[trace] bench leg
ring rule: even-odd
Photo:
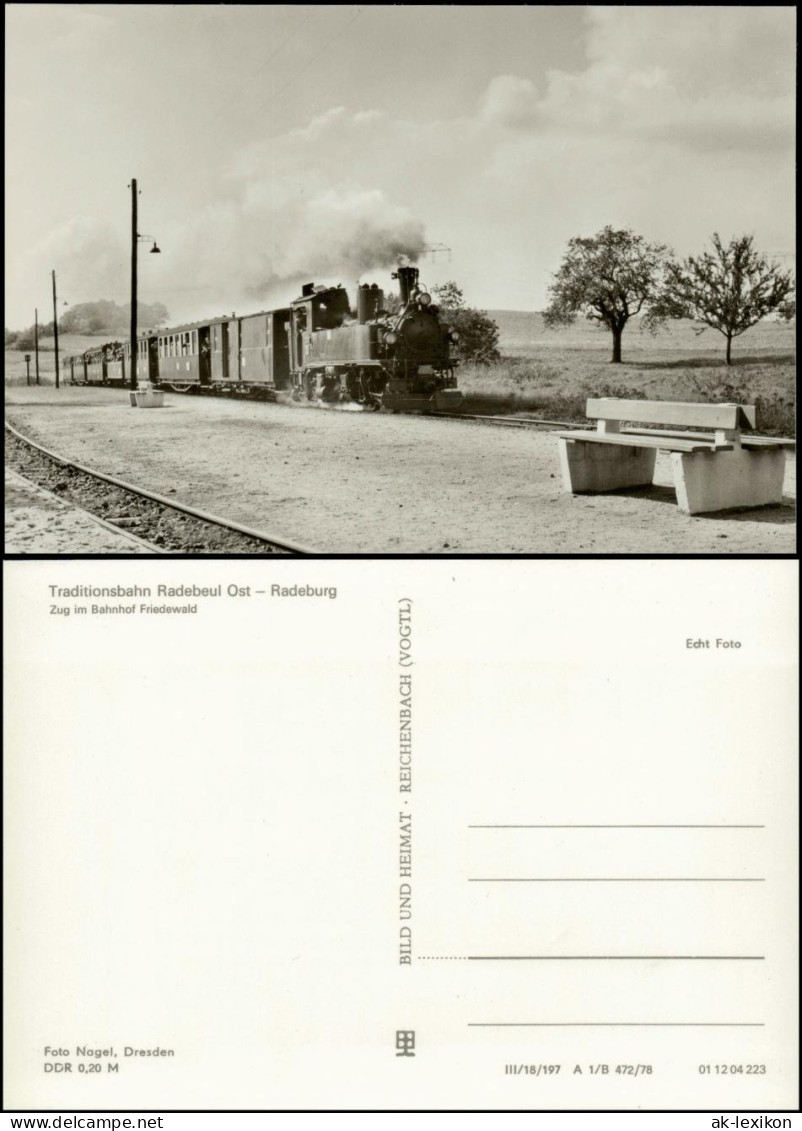
[[[656,456],[656,451],[652,448],[627,447],[560,439],[560,461],[565,491],[575,494],[612,491],[618,488],[652,485]]]
[[[689,514],[695,514],[742,507],[754,507],[781,502],[785,462],[785,449],[761,450],[736,449],[732,451],[683,453],[672,453],[677,501],[681,510]]]

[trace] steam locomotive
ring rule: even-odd
[[[251,393],[273,397],[283,390],[295,399],[333,403],[351,401],[373,409],[440,411],[457,405],[463,397],[457,386],[452,350],[459,336],[443,322],[429,294],[419,286],[418,268],[402,265],[393,276],[399,282],[400,306],[394,314],[384,309],[384,295],[376,284],[358,286],[356,310],[352,311],[346,289],[304,284],[301,295],[286,308],[238,317],[234,315],[148,333],[137,340],[136,382],[179,392],[198,391]],[[64,378],[75,384],[130,384],[131,365],[130,344],[111,343],[64,361]]]

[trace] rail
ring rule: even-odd
[[[189,506],[176,500],[169,499],[159,494],[67,459],[19,432],[19,431],[5,420],[5,428],[22,443],[36,450],[57,463],[109,484],[122,490],[156,503],[169,510],[181,512],[196,520],[227,529],[294,555],[313,555],[319,552],[311,548],[283,537],[261,531]]]

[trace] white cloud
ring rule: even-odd
[[[793,239],[793,28],[790,10],[671,8],[592,9],[588,17],[587,66],[575,72],[553,71],[537,76],[501,74],[490,79],[474,110],[455,118],[419,122],[361,107],[330,107],[303,126],[252,144],[240,152],[221,178],[217,198],[168,232],[157,232],[165,254],[142,272],[147,299],[164,298],[174,317],[193,317],[228,309],[250,309],[291,298],[301,280],[353,282],[359,275],[389,267],[400,253],[414,256],[426,239],[454,248],[454,264],[425,270],[428,284],[456,277],[473,304],[522,308],[542,307],[548,282],[570,236],[595,233],[607,223],[633,227],[649,239],[670,244],[681,254],[697,251],[715,229],[724,235],[752,231],[768,251],[787,248]],[[73,261],[76,276],[97,280],[97,295],[112,276],[125,287],[125,229],[114,234],[89,221],[71,225],[46,252],[56,263]]]
[[[512,75],[499,75],[492,80],[480,101],[480,115],[485,121],[513,127],[529,126],[535,123],[538,109],[538,97],[536,89],[531,80]]]
[[[693,148],[782,148],[791,142],[794,127],[793,104],[794,29],[792,11],[730,8],[619,7],[590,9],[587,50],[589,65],[579,73],[549,71],[545,93],[540,99],[529,79],[507,75],[492,79],[480,103],[482,114],[489,120],[520,126],[527,124],[541,132],[662,140]]]

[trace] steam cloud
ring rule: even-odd
[[[157,233],[163,252],[157,263],[144,265],[140,273],[140,297],[146,301],[161,301],[167,306],[172,323],[234,311],[243,313],[285,304],[299,295],[301,283],[342,283],[350,287],[367,272],[387,270],[406,258],[414,262],[420,257],[425,245],[424,225],[403,206],[388,200],[381,189],[326,182],[325,171],[284,170],[279,174],[267,167],[242,179],[229,199],[215,202],[187,216],[180,226]],[[93,219],[80,218],[54,233],[39,249],[43,263],[56,264],[70,303],[102,298],[128,300],[129,250],[123,235]]]
[[[216,199],[199,209],[189,209],[181,223],[156,232],[164,254],[140,271],[141,299],[165,303],[173,323],[237,310],[242,313],[284,304],[298,296],[302,282],[353,284],[368,272],[387,271],[404,258],[416,262],[425,247],[424,225],[405,205],[389,198],[377,182],[388,183],[380,154],[365,165],[363,155],[373,153],[388,128],[378,114],[333,108],[300,129],[257,143],[240,152],[219,187]],[[54,233],[38,249],[49,266],[55,264],[71,302],[102,298],[127,300],[129,272],[125,227],[113,230],[98,220],[80,218]]]
[[[244,274],[245,295],[255,299],[288,297],[288,291],[294,294],[302,281],[353,283],[368,271],[392,268],[405,256],[414,261],[420,257],[425,244],[423,224],[401,207],[389,204],[380,190],[327,190],[307,200],[275,210],[268,208],[247,209],[242,221],[247,231],[256,224],[268,237],[262,260]]]

